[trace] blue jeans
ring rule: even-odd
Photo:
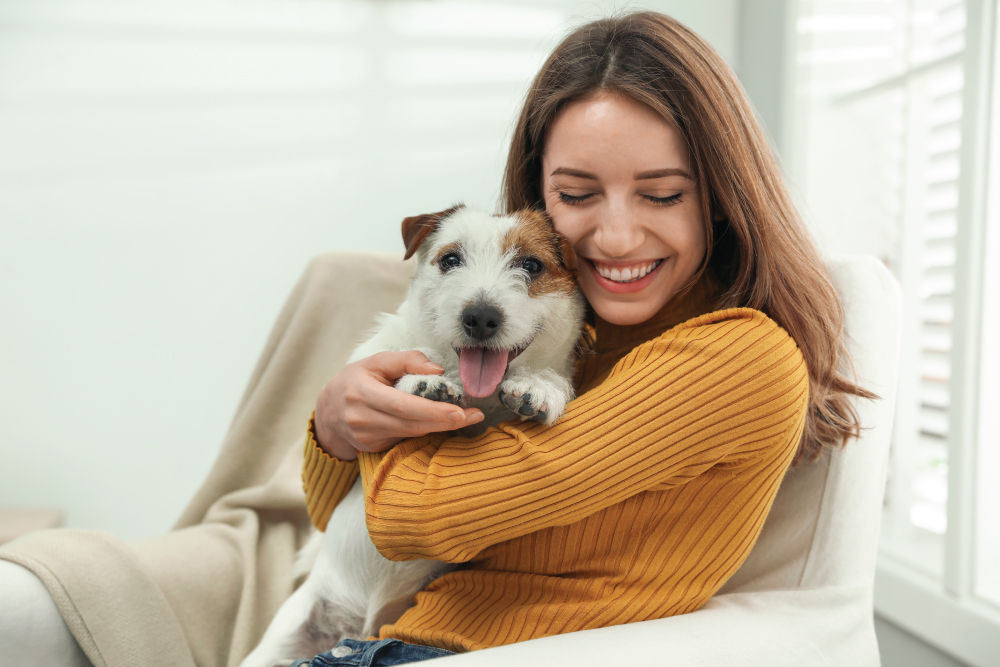
[[[291,667],[386,667],[416,662],[453,654],[451,651],[434,647],[406,643],[396,639],[387,639],[366,641],[350,639],[344,639],[334,648],[311,659],[299,660],[293,663]]]

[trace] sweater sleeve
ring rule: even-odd
[[[334,509],[352,487],[358,475],[358,463],[354,461],[343,461],[325,452],[315,440],[314,415],[310,419],[305,440],[304,457],[302,473],[303,488],[305,493],[307,509],[313,525],[323,532]]]
[[[679,325],[628,352],[601,382],[572,401],[560,420],[548,427],[532,422],[508,422],[492,428],[475,440],[436,434],[404,441],[385,453],[359,455],[369,532],[380,553],[393,560],[428,558],[451,562],[466,562],[491,545],[555,525],[567,525],[646,490],[669,488],[686,483],[719,463],[738,465],[764,456],[779,459],[786,468],[798,444],[808,403],[808,374],[801,352],[788,334],[763,313],[749,309],[732,309],[704,315]]]

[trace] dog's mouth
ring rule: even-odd
[[[478,398],[487,397],[494,393],[504,377],[510,362],[525,350],[531,341],[514,350],[496,349],[484,347],[464,347],[456,350],[459,356],[459,366],[460,378],[466,393],[471,397]]]

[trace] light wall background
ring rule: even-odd
[[[406,215],[439,210],[459,200],[494,209],[510,130],[526,86],[548,52],[572,25],[638,4],[591,1],[478,2],[354,0],[0,0],[0,508],[60,508],[67,526],[106,530],[131,539],[166,531],[206,474],[275,315],[310,257],[329,250],[368,249],[401,254],[399,223]],[[740,2],[728,0],[695,3],[663,0],[642,5],[673,14],[702,34],[735,66],[767,56],[767,39],[757,45],[738,40]],[[765,98],[761,111],[777,114]],[[773,87],[773,76],[756,78]]]

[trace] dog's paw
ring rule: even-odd
[[[465,404],[465,396],[462,386],[439,375],[405,375],[396,382],[397,388],[408,393],[437,401],[450,403],[461,406]]]
[[[562,414],[569,396],[568,383],[557,383],[537,379],[526,379],[511,378],[502,382],[499,388],[498,398],[507,408],[524,419],[531,419],[548,425],[554,423]]]

